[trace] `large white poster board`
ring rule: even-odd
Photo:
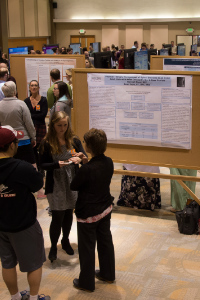
[[[178,76],[174,75],[170,76],[160,75],[118,75],[94,73],[89,73],[87,78],[88,82],[89,96],[89,127],[102,129],[106,132],[109,143],[127,144],[136,145],[144,145],[160,147],[191,149],[191,141],[192,85],[192,76]]]
[[[68,69],[75,68],[76,66],[76,59],[70,59],[38,58],[25,58],[25,65],[27,84],[27,91],[29,91],[29,84],[31,80],[36,80],[39,82],[40,88],[40,93],[41,95],[46,97],[47,95],[47,91],[48,89],[52,84],[50,77],[50,71],[55,68],[60,70],[61,78],[62,81],[67,82],[65,70]]]

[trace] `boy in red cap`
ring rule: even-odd
[[[38,296],[42,272],[42,266],[45,259],[44,243],[42,230],[37,220],[37,206],[33,193],[39,190],[43,185],[43,177],[31,164],[13,157],[17,152],[19,138],[23,138],[24,134],[22,131],[16,131],[10,126],[1,126],[0,129],[0,256],[2,267],[2,275],[5,283],[11,295],[11,300],[37,300],[39,299],[50,300],[50,296]],[[18,289],[16,266],[19,262],[19,267],[22,272],[27,272],[27,277],[30,288],[30,293],[25,291],[20,293]]]

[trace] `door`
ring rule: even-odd
[[[186,50],[185,55],[188,56],[190,55],[191,47],[192,43],[193,45],[192,40],[192,36],[177,36],[177,44],[181,43],[185,43],[183,44],[186,45]]]
[[[81,43],[81,47],[84,48],[82,47],[87,47],[87,50],[89,50],[90,43],[94,43],[95,41],[95,36],[91,35],[83,35],[85,36],[77,35],[79,36],[75,35],[77,36],[70,36],[70,44],[73,43]]]

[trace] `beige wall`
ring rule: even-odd
[[[155,49],[161,49],[162,47],[162,40],[164,41],[168,41],[168,25],[150,25],[150,44],[154,43],[153,44],[155,45]]]
[[[97,42],[101,42],[102,40],[102,26],[99,24],[79,24],[74,23],[70,24],[56,24],[56,37],[60,47],[63,46],[68,47],[70,43],[70,35],[78,35],[80,29],[85,29],[87,35],[95,35],[95,41]]]
[[[198,12],[199,0],[182,1],[184,0],[170,0],[166,1],[156,0],[152,1],[142,0],[124,0],[123,2],[119,0],[114,1],[102,0],[101,1],[87,0],[87,2],[78,0],[74,0],[70,2],[65,0],[56,0],[58,6],[55,10],[55,18],[58,19],[125,19],[135,19],[158,18],[190,18],[199,17]]]
[[[200,35],[200,22],[193,22],[190,25],[189,22],[174,22],[172,23],[151,23],[135,24],[117,23],[119,40],[118,46],[124,44],[126,48],[130,47],[137,38],[135,38],[136,34],[141,35],[142,41],[140,42],[145,42],[150,45],[150,43],[155,43],[159,46],[163,43],[170,43],[173,39],[176,43],[176,35],[187,35],[186,28],[190,26],[195,29],[194,35]],[[102,26],[105,26],[105,24],[99,23],[56,23],[56,32],[57,42],[61,45],[68,46],[70,42],[70,35],[75,35],[79,34],[79,29],[85,29],[87,35],[95,35],[96,39],[96,42],[102,42]],[[131,35],[129,30],[133,26],[139,26],[139,28],[143,28],[143,38],[142,38],[141,29],[133,35],[131,40]],[[159,39],[151,33],[159,32]],[[111,35],[109,45],[115,42]],[[159,30],[160,27],[163,30]],[[166,32],[168,27],[168,33]]]
[[[102,47],[110,46],[111,44],[118,45],[119,45],[119,30],[118,25],[102,25]]]
[[[128,50],[130,48],[134,45],[134,41],[138,41],[139,45],[143,42],[143,25],[126,25],[125,33],[126,35],[126,42],[125,46]]]

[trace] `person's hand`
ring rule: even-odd
[[[73,153],[73,157],[78,157],[82,160],[83,164],[87,163],[88,161],[87,155],[86,157],[84,154],[85,153],[79,152],[77,154],[77,151],[74,155]]]
[[[64,166],[66,166],[66,162],[64,161],[58,161],[60,168]]]
[[[33,148],[36,146],[36,141],[35,140],[31,140],[31,144]]]
[[[70,158],[69,161],[71,161],[75,164],[81,164],[79,163],[83,160],[81,158],[77,156],[74,156]]]

